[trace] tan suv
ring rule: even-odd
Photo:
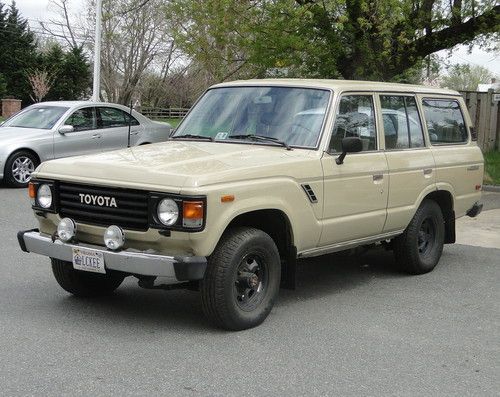
[[[475,216],[481,211],[480,197],[483,174],[483,156],[471,136],[472,126],[462,97],[454,91],[417,86],[367,82],[323,80],[253,80],[219,84],[206,91],[167,142],[99,154],[44,162],[35,172],[28,190],[40,228],[18,233],[21,249],[50,257],[55,278],[66,291],[79,296],[92,296],[112,293],[128,275],[136,277],[143,288],[199,288],[204,312],[216,325],[235,330],[257,326],[268,316],[281,286],[294,287],[296,260],[381,242],[394,250],[397,263],[412,275],[431,271],[440,259],[444,243],[455,242],[455,219],[464,215]]]

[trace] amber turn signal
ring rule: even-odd
[[[221,202],[224,203],[230,202],[234,201],[235,198],[234,195],[223,195],[225,196],[221,196]]]
[[[31,182],[28,185],[28,192],[29,196],[31,199],[35,199],[36,195],[36,193],[35,184]]]
[[[204,213],[203,202],[201,201],[185,201],[183,204],[183,218],[188,219],[203,219]]]

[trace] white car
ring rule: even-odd
[[[5,121],[0,128],[0,178],[12,186],[21,187],[26,186],[30,179],[31,174],[40,163],[50,159],[101,152],[128,147],[128,133],[130,127],[130,146],[166,141],[169,137],[172,127],[167,123],[155,122],[133,110],[131,116],[129,108],[118,104],[84,101],[58,101],[56,102],[43,102],[29,106]]]

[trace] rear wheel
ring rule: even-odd
[[[395,239],[394,244],[394,252],[396,260],[400,267],[412,274],[421,274],[429,272],[436,266],[441,256],[443,248],[445,231],[443,214],[438,204],[432,200],[424,200],[403,234]]]
[[[240,330],[250,328],[261,324],[269,314],[277,297],[279,289],[281,272],[280,258],[277,247],[269,235],[260,230],[246,227],[237,227],[225,233],[209,260],[205,277],[201,285],[202,306],[205,314],[213,323],[220,327],[231,330]]]
[[[112,272],[105,274],[94,273],[76,270],[73,268],[72,263],[52,258],[51,257],[52,269],[56,280],[63,289],[76,296],[83,297],[91,297],[107,295],[111,294],[120,286],[124,279],[124,275],[116,272]]]
[[[26,187],[31,178],[31,175],[39,163],[38,159],[32,152],[26,151],[18,151],[11,155],[6,162],[5,169],[5,177],[6,181],[10,186],[19,187]]]

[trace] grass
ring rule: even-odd
[[[493,151],[484,154],[485,162],[485,183],[489,184],[500,185],[500,151]]]
[[[0,122],[3,122],[5,119],[4,118],[0,116]]]

